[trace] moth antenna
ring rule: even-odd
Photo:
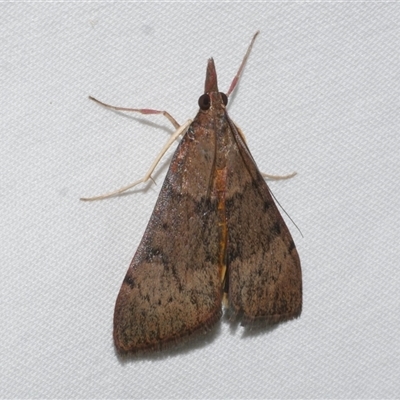
[[[282,210],[287,216],[299,232],[304,239],[304,236],[301,231],[297,224],[294,221],[291,217],[286,211],[275,196],[269,187],[268,188],[268,189],[270,193],[274,199],[275,201],[279,206]]]
[[[256,38],[260,32],[261,31],[257,31],[254,35],[249,46],[240,66],[238,71],[232,82],[228,91],[226,94],[227,98],[231,94],[237,85],[245,65],[249,56],[254,43]]]

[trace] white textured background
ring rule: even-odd
[[[335,3],[151,4],[2,4],[0,8],[1,165],[0,396],[4,398],[354,398],[392,398],[400,396],[400,189],[400,4],[390,3]],[[269,183],[273,192],[303,232],[304,239],[289,221],[302,261],[304,281],[304,310],[301,318],[268,332],[243,337],[243,330],[222,321],[211,334],[181,349],[139,359],[120,360],[113,349],[112,322],[114,303],[123,278],[148,221],[168,164],[168,156],[155,176],[158,185],[148,185],[125,196],[97,203],[78,202],[79,197],[103,193],[141,178],[167,139],[171,127],[160,117],[125,116],[102,108],[87,99],[88,94],[115,105],[166,109],[182,123],[196,114],[198,96],[202,94],[207,58],[215,57],[221,91],[227,89],[240,63],[250,39],[257,28],[261,30],[237,92],[230,103],[230,115],[244,131],[260,170],[278,175],[297,171],[299,176],[289,181]]]

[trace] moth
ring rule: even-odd
[[[160,349],[184,339],[197,332],[206,331],[222,316],[222,303],[226,304],[231,319],[238,317],[246,324],[262,321],[269,323],[277,323],[299,317],[302,309],[302,280],[299,256],[289,231],[275,204],[268,187],[249,150],[242,132],[229,117],[227,111],[228,97],[236,85],[258,31],[254,36],[237,74],[227,94],[219,92],[214,59],[208,59],[204,92],[199,99],[199,110],[194,120],[177,129],[183,136],[174,154],[149,223],[124,279],[115,306],[113,335],[116,347],[120,352],[134,353]],[[147,114],[161,111],[131,109]]]

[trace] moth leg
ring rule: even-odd
[[[89,201],[100,200],[108,198],[122,193],[132,188],[140,183],[143,183],[150,179],[152,174],[160,160],[171,145],[179,136],[184,134],[192,122],[192,120],[188,120],[187,122],[180,126],[178,128],[172,136],[169,139],[152,164],[145,176],[137,181],[133,183],[123,187],[117,190],[106,194],[88,198],[82,198],[79,200],[85,201]]]
[[[265,173],[261,173],[261,175],[265,178],[272,180],[282,180],[289,179],[297,175],[297,172],[293,172],[293,173],[286,175],[280,176],[282,175],[273,175]],[[234,124],[240,136],[247,145],[245,134],[244,136],[244,134],[240,127],[235,123]]]
[[[264,173],[261,173],[261,175],[265,178],[272,180],[282,180],[289,179],[297,175],[297,172],[293,172],[293,173],[286,175],[272,175]]]
[[[137,112],[143,114],[161,114],[163,115],[171,122],[175,129],[178,129],[180,126],[178,122],[166,111],[157,110],[151,109],[139,109],[120,107],[113,106],[102,102],[98,100],[91,96],[89,96],[89,99],[92,100],[105,107],[118,111]]]
[[[245,143],[247,144],[247,141],[245,136],[243,132],[239,126],[234,122],[234,126],[235,126],[239,134]]]

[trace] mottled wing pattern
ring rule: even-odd
[[[294,318],[300,316],[302,305],[302,285],[300,261],[296,248],[288,229],[273,200],[268,188],[253,159],[247,147],[234,124],[229,120],[231,136],[230,149],[227,162],[228,174],[226,201],[226,210],[228,231],[227,252],[227,261],[229,277],[229,305],[232,313],[242,315],[244,322],[252,322],[256,320],[263,320],[274,323]]]
[[[215,157],[215,138],[207,131],[201,134],[191,126],[177,148],[146,231],[126,275],[116,302],[114,318],[114,338],[116,346],[121,352],[132,352],[161,349],[170,342],[176,342],[198,330],[207,329],[220,318],[222,295],[218,264],[218,226],[215,196],[211,194]]]

